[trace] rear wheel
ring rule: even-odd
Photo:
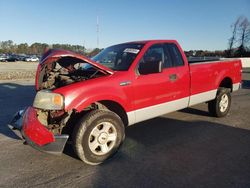
[[[79,158],[87,164],[96,165],[101,163],[113,155],[118,149],[122,143],[125,137],[124,125],[122,121],[118,115],[113,112],[104,110],[94,110],[85,115],[79,122],[76,126],[73,132],[73,137],[74,149]]]
[[[208,102],[208,108],[209,112],[212,116],[219,117],[223,117],[227,115],[230,109],[231,104],[231,100],[230,89],[226,88],[220,88],[218,91],[216,98],[213,100]]]

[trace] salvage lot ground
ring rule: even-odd
[[[232,108],[229,116],[221,119],[210,117],[207,112],[207,105],[202,104],[177,112],[173,113],[129,127],[126,131],[126,139],[120,151],[111,160],[100,166],[89,166],[84,164],[78,160],[68,144],[62,156],[55,156],[39,152],[28,146],[22,144],[22,141],[17,138],[7,126],[13,114],[19,109],[32,103],[33,98],[35,93],[33,84],[35,80],[0,81],[0,187],[121,187],[233,187],[250,187],[250,77],[250,73],[245,73],[243,78],[244,82],[243,89],[233,94],[233,98]]]
[[[9,80],[27,78],[33,78],[35,77],[36,69],[38,65],[38,62],[25,62],[21,61],[19,62],[0,62],[0,80]]]

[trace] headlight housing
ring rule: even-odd
[[[64,99],[63,95],[56,93],[54,93],[48,90],[40,90],[42,91],[38,91],[36,95],[33,103],[33,107],[41,109],[50,110],[62,110],[64,107]]]

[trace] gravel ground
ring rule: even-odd
[[[0,63],[0,80],[8,80],[25,79],[30,79],[35,78],[36,71],[38,63],[36,62],[8,62],[4,63]]]

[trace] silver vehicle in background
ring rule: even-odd
[[[26,56],[25,61],[30,62],[38,62],[39,60],[39,58],[35,56],[29,56],[31,57],[27,57]]]
[[[8,58],[8,56],[4,54],[0,54],[0,62],[6,62]]]

